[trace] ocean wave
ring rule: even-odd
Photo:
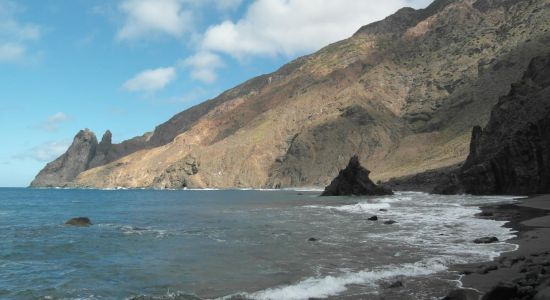
[[[391,207],[391,204],[387,203],[371,203],[363,202],[361,203],[338,206],[330,206],[314,205],[310,205],[304,206],[304,208],[323,209],[332,210],[351,213],[361,213],[377,211],[381,209],[387,209]]]
[[[182,292],[174,292],[168,291],[165,295],[159,296],[150,296],[144,295],[134,296],[126,298],[126,300],[199,300],[203,299],[194,295]]]
[[[317,187],[313,186],[314,187],[304,187],[288,188],[284,188],[280,190],[286,191],[290,191],[305,192],[323,192],[325,188],[321,187]]]
[[[246,299],[269,300],[281,299],[294,300],[303,300],[313,298],[325,298],[339,295],[346,291],[348,285],[371,285],[375,288],[381,281],[399,277],[409,277],[424,276],[433,274],[447,270],[448,266],[454,262],[452,257],[435,257],[417,262],[392,266],[392,265],[373,270],[365,270],[357,272],[349,272],[338,276],[310,277],[292,285],[283,286],[275,288],[271,288],[253,293],[243,293],[227,296],[219,299],[231,299],[237,297],[243,297]]]
[[[398,222],[391,228],[376,222],[369,225],[377,226],[365,233],[364,240],[373,243],[379,243],[414,249],[422,249],[423,253],[430,255],[449,255],[455,257],[458,263],[469,263],[485,261],[490,261],[502,253],[517,250],[517,245],[506,242],[516,236],[516,232],[503,226],[507,222],[476,218],[476,214],[481,211],[478,205],[513,202],[517,198],[509,196],[491,196],[482,198],[471,196],[442,196],[408,192],[400,192],[393,196],[381,198],[367,199],[356,204],[335,206],[325,205],[315,205],[306,207],[369,216],[375,214],[384,219],[391,219]],[[489,244],[475,244],[472,240],[486,236],[496,236],[500,242]],[[403,203],[414,199],[413,203]],[[381,209],[388,210],[383,212],[378,211]]]
[[[151,235],[157,238],[163,238],[173,234],[169,231],[164,229],[158,229],[147,226],[148,227],[142,227],[129,225],[111,224],[99,224],[96,226],[101,227],[112,228],[121,232],[125,235]]]

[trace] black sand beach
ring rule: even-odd
[[[519,200],[519,204],[482,207],[480,218],[490,218],[509,221],[506,226],[518,231],[518,237],[508,242],[519,245],[516,251],[505,253],[491,262],[476,264],[454,266],[454,270],[465,275],[462,279],[463,287],[469,290],[459,290],[449,295],[446,299],[477,299],[483,294],[483,299],[496,299],[500,300],[511,299],[550,299],[550,195],[541,195]]]

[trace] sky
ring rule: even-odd
[[[0,186],[9,187],[27,186],[41,168],[64,152],[79,129],[90,128],[100,138],[108,128],[113,134],[114,143],[151,131],[177,113],[211,98],[250,78],[274,71],[292,59],[315,51],[331,43],[349,37],[363,25],[382,19],[402,7],[424,8],[431,0],[103,0],[0,0],[0,126],[2,133],[2,146],[0,150]]]

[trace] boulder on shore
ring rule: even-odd
[[[494,243],[499,241],[497,237],[484,237],[476,239],[473,242],[477,244],[485,244]]]
[[[340,171],[338,176],[327,186],[321,196],[338,196],[361,195],[392,195],[393,193],[391,190],[381,186],[376,185],[369,177],[370,171],[361,166],[357,154],[350,159],[350,160],[346,168]]]
[[[69,220],[65,223],[66,225],[79,226],[88,226],[92,225],[91,221],[89,218],[85,217],[76,217]]]

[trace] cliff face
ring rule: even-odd
[[[533,59],[521,81],[514,84],[509,94],[501,99],[492,111],[490,121],[482,132],[475,128],[471,144],[472,151],[458,175],[458,180],[464,192],[474,194],[521,194],[525,195],[550,192],[550,55]]]
[[[31,187],[62,187],[71,185],[77,176],[81,173],[92,168],[105,165],[127,155],[142,149],[150,148],[149,138],[152,134],[146,134],[140,137],[136,137],[118,144],[112,144],[112,133],[107,130],[98,144],[95,133],[87,129],[78,132],[68,150],[61,156],[44,167],[30,184]]]
[[[222,94],[216,98],[182,112],[155,129],[154,133],[120,146],[111,145],[110,150],[91,163],[71,184],[78,186],[111,187],[115,186],[136,187],[272,187],[326,185],[346,164],[349,157],[358,153],[359,160],[370,167],[375,180],[406,175],[462,162],[468,156],[470,131],[473,126],[487,123],[491,109],[500,97],[507,94],[511,83],[518,81],[532,57],[546,54],[550,48],[550,8],[548,0],[438,0],[424,10],[405,8],[384,20],[363,27],[351,38],[328,46],[317,53],[300,58],[284,66],[276,72],[255,78]]]
[[[76,176],[87,169],[91,161],[94,157],[98,144],[97,139],[94,133],[87,129],[86,130],[82,130],[75,136],[72,144],[65,153],[54,161],[46,165],[46,167],[39,173],[31,184],[31,186],[53,187],[64,186],[66,185],[76,178]]]

